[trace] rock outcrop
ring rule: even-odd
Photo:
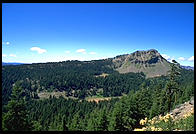
[[[194,112],[194,97],[192,97],[190,101],[183,103],[185,104],[178,105],[175,109],[170,112],[171,116],[172,114],[174,118],[174,120],[178,120],[184,117],[188,114],[192,112]]]
[[[167,75],[169,70],[170,70],[170,64],[167,60],[162,57],[158,51],[154,49],[151,49],[147,51],[137,51],[133,53],[124,55],[121,55],[116,57],[112,60],[114,65],[114,69],[115,69],[120,73],[124,73],[133,72],[137,73],[138,72],[143,72],[148,77],[155,77],[163,75]]]

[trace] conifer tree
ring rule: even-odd
[[[81,129],[80,125],[81,121],[80,118],[81,120],[80,116],[81,115],[77,112],[74,116],[70,125],[69,128],[71,131],[77,131]]]
[[[63,132],[64,131],[68,131],[68,129],[66,121],[65,116],[63,116],[62,121]]]
[[[28,122],[27,117],[28,113],[26,107],[26,101],[24,95],[25,94],[24,91],[21,86],[21,81],[20,83],[19,81],[14,84],[12,93],[10,99],[11,99],[8,103],[6,107],[7,111],[5,114],[4,113],[2,124],[3,122],[3,130],[12,131],[24,131],[31,130],[31,124]]]
[[[167,110],[168,112],[168,100],[166,94],[166,90],[162,90],[161,93],[160,97],[160,101],[159,110],[160,114],[164,115],[166,112]]]
[[[121,98],[121,100],[115,104],[114,109],[112,113],[112,115],[110,120],[108,129],[111,131],[129,131],[133,130],[134,125],[135,127],[138,110],[136,107],[136,104],[135,97],[132,95],[128,97],[129,98],[125,97]]]
[[[107,116],[106,113],[107,115],[106,111],[106,107],[105,107],[99,111],[98,118],[98,130],[105,131],[107,131],[108,125],[109,122],[108,121]]]
[[[160,107],[161,101],[161,89],[162,91],[161,86],[159,83],[159,85],[155,87],[155,92],[154,90],[153,99],[152,97],[153,101],[152,106],[150,110],[150,118],[151,118],[158,115],[158,113],[159,115],[161,110],[160,109],[161,105]]]
[[[98,124],[97,118],[98,116],[98,109],[95,109],[95,110],[91,112],[88,120],[87,130],[92,131],[98,131],[98,126],[97,128]]]
[[[88,119],[88,124],[87,129],[91,131],[106,131],[108,126],[108,122],[106,112],[106,108],[104,107],[105,108],[98,110],[100,109],[96,109],[92,112],[91,112],[89,120]]]
[[[110,117],[109,128],[108,126],[109,131],[122,131],[124,128],[122,117],[123,117],[123,113],[122,108],[123,110],[122,104],[123,103],[120,102],[116,103],[113,111],[112,114],[111,119]]]
[[[174,104],[176,103],[177,99],[177,95],[179,90],[177,81],[176,77],[180,75],[180,72],[178,71],[179,65],[175,60],[172,60],[173,63],[171,63],[171,70],[169,72],[169,78],[170,78],[167,84],[166,85],[166,93],[168,101],[168,112],[170,112],[172,106],[172,102],[174,102]],[[173,99],[174,97],[174,101]]]
[[[33,130],[31,131],[41,131],[42,127],[42,126],[39,121],[33,121]]]

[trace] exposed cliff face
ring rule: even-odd
[[[119,56],[116,57],[112,60],[114,64],[114,69],[116,69],[119,73],[138,72],[144,72],[144,75],[145,73],[147,77],[155,77],[163,75],[167,75],[167,74],[170,69],[169,62],[160,55],[157,50],[153,49],[151,49],[147,51],[137,51],[133,53]]]

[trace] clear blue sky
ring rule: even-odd
[[[152,48],[158,50],[160,54],[169,59],[175,59],[183,65],[187,65],[194,66],[194,4],[190,3],[178,3],[174,4],[170,3],[151,4],[127,3],[122,4],[118,3],[109,4],[107,3],[95,4],[88,4],[84,3],[72,4],[68,3],[64,4],[60,3],[59,4],[51,3],[46,4],[38,3],[30,3],[26,4],[22,3],[2,3],[2,62],[16,62],[31,63],[72,60],[88,60],[112,57],[122,54],[129,54],[137,50],[147,50]]]

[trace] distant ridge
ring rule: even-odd
[[[164,76],[168,75],[168,71],[171,69],[170,65],[171,63],[164,58],[158,51],[154,49],[152,49],[148,50],[136,51],[135,52],[128,54],[119,55],[113,58],[109,58],[105,59],[88,61],[76,61],[78,60],[70,61],[66,61],[62,62],[63,64],[67,62],[74,62],[93,63],[99,64],[101,67],[100,63],[103,64],[101,63],[107,64],[107,66],[118,72],[122,74],[132,72],[136,73],[143,72],[146,76],[147,78],[154,77]],[[11,65],[15,65],[30,64],[28,63],[24,63],[12,62],[8,63],[2,62],[3,67],[4,66]],[[186,66],[181,66],[182,69],[193,70],[194,70],[194,67]],[[57,63],[59,62],[48,62],[44,64],[50,64]],[[34,64],[43,64],[41,63],[31,63]]]
[[[7,62],[2,62],[2,66],[13,65],[18,65],[25,64],[27,63],[23,63],[13,62],[9,62],[5,63]]]
[[[194,70],[194,67],[189,66],[185,66],[181,65],[181,68],[189,70]]]

